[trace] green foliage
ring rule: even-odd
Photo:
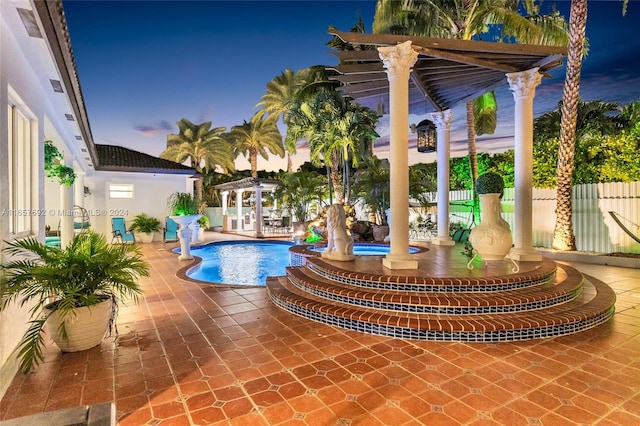
[[[249,160],[251,167],[252,177],[257,177],[257,158],[258,154],[265,160],[269,160],[269,155],[267,151],[284,158],[285,149],[280,132],[276,125],[277,116],[267,116],[265,111],[260,110],[253,116],[249,122],[245,121],[242,125],[232,127],[230,131],[226,136],[231,145],[235,157],[242,155]]]
[[[291,211],[298,221],[307,221],[309,218],[309,209],[314,202],[317,206],[321,206],[327,195],[327,182],[324,176],[314,171],[303,171],[305,170],[293,173],[286,173],[279,178],[281,183],[275,190],[274,197],[280,201],[283,207]]]
[[[479,176],[475,184],[475,189],[478,194],[502,193],[504,189],[504,182],[501,176],[496,173],[492,172],[488,172]]]
[[[474,100],[474,124],[477,135],[490,134],[494,134],[497,124],[497,103],[494,92],[492,91],[484,94]]]
[[[498,173],[503,179],[505,187],[514,187],[514,150],[512,149],[501,153],[497,153],[490,157],[491,166],[485,170],[492,171]]]
[[[197,223],[202,227],[206,229],[207,228],[209,228],[210,224],[210,222],[208,216],[204,215],[197,220]]]
[[[160,154],[161,158],[181,163],[189,159],[193,168],[200,172],[210,170],[215,170],[218,166],[225,172],[231,171],[235,169],[233,153],[229,144],[222,136],[226,128],[222,127],[211,128],[213,122],[207,122],[199,124],[195,124],[184,118],[177,122],[179,133],[167,135],[167,149]]]
[[[51,312],[58,312],[63,319],[73,314],[73,308],[95,305],[110,298],[116,304],[120,298],[132,298],[135,302],[141,290],[137,280],[140,276],[148,276],[149,266],[142,258],[142,254],[137,247],[128,245],[108,245],[105,237],[92,231],[88,231],[76,235],[66,248],[60,249],[46,245],[31,237],[13,241],[5,241],[4,253],[10,260],[2,264],[2,271],[0,285],[0,310],[5,310],[12,302],[17,302],[22,306],[30,306],[29,313],[31,318],[30,325],[19,344],[20,370],[25,373],[30,371],[43,360],[42,346],[43,342],[42,335],[44,325]],[[66,335],[64,328],[60,331],[62,336]],[[113,316],[118,312],[114,308]]]
[[[384,159],[379,159],[374,156],[369,161],[368,165],[364,168],[356,172],[356,179],[354,187],[355,192],[369,209],[371,213],[375,215],[377,224],[386,225],[386,211],[390,206],[390,168],[388,160]]]
[[[63,156],[59,149],[54,145],[52,141],[48,140],[44,142],[44,167],[46,176],[53,179],[57,177],[59,184],[69,187],[74,183],[76,176],[73,168],[66,166],[63,162]]]
[[[144,213],[136,215],[131,225],[130,229],[135,232],[146,233],[158,232],[160,229],[161,223],[159,220]]]
[[[197,214],[200,206],[198,199],[191,194],[182,192],[177,192],[169,195],[167,202],[168,211],[174,216],[188,216]]]

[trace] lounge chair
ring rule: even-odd
[[[112,240],[112,244],[117,240],[120,244],[129,243],[135,243],[135,237],[133,232],[127,230],[125,225],[125,221],[123,217],[114,217],[111,219],[112,225],[112,232],[113,236]]]
[[[178,235],[178,224],[173,220],[169,217],[166,217],[165,220],[164,234],[163,241],[166,242],[174,242],[179,240]]]

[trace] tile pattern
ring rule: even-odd
[[[540,262],[526,262],[521,272],[509,271],[507,261],[492,262],[496,269],[479,276],[469,276],[468,270],[454,275],[430,275],[417,271],[395,271],[381,268],[379,258],[360,257],[348,262],[328,261],[316,256],[307,256],[303,266],[288,268],[286,277],[270,277],[266,283],[269,295],[274,304],[291,313],[322,323],[357,331],[392,337],[436,341],[499,342],[554,337],[578,332],[601,325],[614,315],[615,293],[604,283],[594,278],[585,279],[581,273],[568,266],[557,266],[554,261],[546,259]],[[422,265],[429,265],[434,258],[434,249],[416,254]],[[452,256],[463,257],[460,252]],[[367,273],[360,272],[368,266]]]
[[[121,306],[117,339],[106,339],[100,346],[80,353],[62,354],[53,346],[48,347],[46,360],[33,375],[16,375],[0,403],[0,420],[76,405],[115,401],[120,425],[471,425],[499,424],[522,425],[640,425],[640,270],[581,264],[572,264],[578,271],[600,278],[616,291],[616,312],[612,320],[598,327],[569,336],[530,341],[497,343],[463,343],[405,340],[364,334],[319,323],[284,312],[269,302],[265,288],[226,288],[188,282],[175,277],[175,271],[186,266],[161,244],[143,245],[145,256],[152,265],[151,277],[141,280],[145,293],[138,305]],[[431,265],[431,273],[446,273],[443,263],[452,253],[440,252]],[[449,273],[460,266],[452,258]]]

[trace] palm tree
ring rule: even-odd
[[[289,67],[267,84],[266,92],[261,98],[255,107],[262,107],[270,116],[274,116],[277,120],[281,117],[283,122],[287,127],[287,135],[285,139],[285,148],[287,152],[287,171],[292,172],[292,160],[291,156],[297,152],[296,144],[298,139],[296,135],[290,134],[288,129],[290,124],[290,112],[297,102],[306,99],[321,87],[335,86],[339,83],[328,80],[323,66],[314,66],[302,69],[294,73]]]
[[[310,160],[313,165],[320,166],[323,162],[329,169],[329,178],[335,194],[341,194],[337,197],[341,203],[349,193],[347,180],[340,181],[339,170],[341,166],[348,179],[348,169],[352,163],[355,168],[363,157],[362,145],[370,142],[378,136],[374,129],[377,118],[375,112],[366,107],[362,107],[342,97],[339,93],[332,90],[321,90],[307,101],[299,103],[291,112],[291,122],[290,131],[292,135],[306,138],[310,148]]]
[[[567,35],[565,20],[556,12],[546,15],[539,15],[540,9],[534,0],[523,0],[521,3],[526,16],[519,15],[517,8],[518,2],[510,0],[421,0],[401,2],[394,0],[378,0],[373,28],[375,33],[386,33],[468,40],[479,38],[483,33],[487,33],[491,25],[500,25],[502,38],[524,43],[552,45],[566,45]],[[477,179],[478,171],[476,149],[476,135],[489,134],[493,133],[497,124],[495,95],[491,91],[473,101],[467,102],[466,107],[469,157],[472,180]]]
[[[281,183],[276,189],[274,193],[275,198],[281,200],[283,207],[292,212],[297,221],[304,222],[309,219],[309,209],[315,203],[319,207],[321,206],[326,194],[326,181],[324,177],[315,171],[310,171],[302,170],[297,172],[284,174],[280,179]]]
[[[572,177],[573,173],[576,139],[576,127],[578,112],[580,78],[582,59],[585,52],[585,38],[587,14],[587,0],[571,0],[569,28],[570,32],[569,47],[562,102],[562,112],[557,171],[557,193],[556,220],[552,248],[567,251],[576,249],[575,238],[572,225]],[[623,0],[622,12],[625,16],[628,0]]]
[[[245,121],[242,125],[232,127],[227,137],[232,146],[234,157],[240,154],[248,158],[251,166],[251,176],[257,179],[257,160],[258,154],[267,161],[269,157],[267,150],[276,155],[283,157],[285,152],[281,134],[276,125],[276,121],[277,117],[268,117],[265,111],[258,111],[249,122]]]
[[[587,0],[572,0],[570,12],[570,38],[562,105],[561,119],[560,140],[558,152],[557,175],[557,191],[556,220],[552,248],[559,250],[575,250],[576,247],[572,224],[572,180],[574,161],[576,137],[577,107],[579,99],[579,87],[587,18]]]
[[[212,122],[207,122],[199,124],[195,124],[185,118],[177,122],[179,134],[168,134],[167,139],[167,149],[160,154],[161,158],[181,163],[190,160],[191,166],[200,174],[209,170],[214,170],[219,166],[225,173],[235,170],[234,159],[229,144],[220,136],[227,128],[221,127],[211,128]],[[202,200],[202,181],[200,177],[195,181],[196,189],[196,194],[199,200]]]
[[[386,211],[390,206],[390,178],[389,161],[386,159],[379,159],[373,155],[367,162],[366,166],[357,172],[355,181],[354,190],[376,218],[376,223],[380,225],[387,225]]]

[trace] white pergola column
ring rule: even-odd
[[[242,197],[244,190],[239,188],[236,192],[236,214],[237,220],[236,227],[236,231],[241,232],[243,229],[242,205]]]
[[[408,84],[411,70],[417,59],[418,53],[411,47],[411,41],[407,41],[394,46],[378,47],[379,55],[386,69],[389,83],[390,117],[390,213],[390,252],[383,260],[383,266],[392,269],[417,269],[419,263],[409,253],[409,208],[408,133],[409,129],[408,114]]]
[[[227,208],[229,191],[223,191],[221,192],[222,198],[222,215],[227,215]]]
[[[74,200],[73,204],[78,206],[84,208],[84,177],[85,173],[78,169],[74,168],[74,173],[75,171],[76,177],[74,183]]]
[[[436,245],[447,246],[455,245],[449,234],[449,193],[450,187],[449,183],[450,173],[449,163],[450,153],[450,126],[452,119],[452,113],[450,109],[445,111],[431,113],[431,118],[436,126],[437,134],[437,237],[431,242]]]
[[[513,93],[515,104],[515,133],[514,138],[515,142],[514,157],[515,196],[514,245],[510,253],[512,258],[519,261],[538,261],[543,258],[534,250],[532,242],[532,177],[533,155],[533,100],[535,96],[535,88],[540,83],[542,75],[538,71],[538,67],[526,71],[506,74],[510,88]]]
[[[255,193],[255,202],[256,210],[255,215],[256,215],[254,223],[255,235],[256,238],[261,238],[264,236],[262,232],[262,191],[263,187],[261,185],[257,185],[254,187]]]
[[[73,189],[65,185],[61,184],[60,187],[60,208],[59,212],[60,220],[60,238],[61,248],[65,248],[70,243],[73,238],[74,233],[73,224]]]

